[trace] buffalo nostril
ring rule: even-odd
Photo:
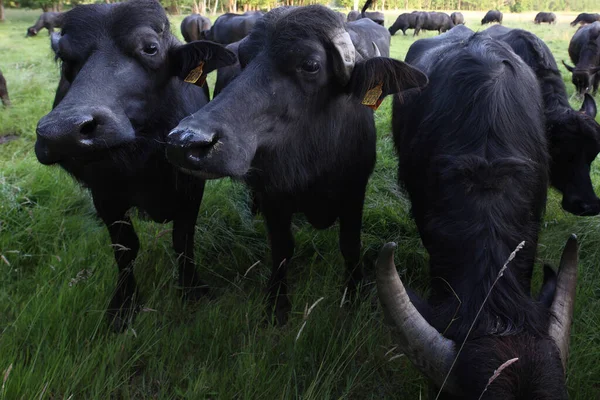
[[[195,147],[201,148],[212,147],[217,143],[218,139],[216,133],[203,133],[199,135],[195,135],[193,139],[191,140],[190,147],[194,148]]]
[[[90,136],[95,133],[98,123],[95,119],[92,118],[92,119],[84,121],[79,124],[79,133],[83,136]]]

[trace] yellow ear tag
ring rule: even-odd
[[[365,96],[362,101],[362,104],[367,106],[375,111],[379,107],[383,100],[381,97],[383,91],[382,89],[383,83],[379,83],[378,85],[370,89],[366,92]]]
[[[206,80],[206,75],[203,75],[203,70],[204,62],[201,62],[198,66],[191,71],[190,72],[184,80],[185,82],[194,84],[198,86],[203,86]]]

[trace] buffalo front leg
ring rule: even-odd
[[[267,226],[272,256],[272,271],[267,288],[268,313],[275,316],[277,324],[280,326],[286,325],[288,319],[288,315],[291,310],[291,304],[288,297],[287,269],[294,252],[294,241],[291,230],[291,226],[292,212],[273,201],[266,201],[260,203],[262,213],[264,214]]]
[[[362,217],[364,198],[364,188],[359,192],[349,193],[344,198],[344,203],[341,210],[340,217],[339,243],[341,252],[345,262],[347,278],[346,282],[349,295],[353,295],[356,291],[363,279],[363,269],[361,259],[361,239]]]
[[[100,216],[107,226],[111,239],[113,249],[118,268],[117,284],[113,295],[108,307],[107,315],[112,326],[115,331],[120,332],[124,331],[133,320],[138,309],[136,302],[137,290],[136,283],[133,272],[134,262],[137,256],[139,249],[139,241],[130,218],[125,216],[125,212],[119,213],[119,217],[111,216],[107,213],[103,214],[99,209]]]
[[[200,196],[186,199],[178,204],[181,208],[173,222],[173,246],[174,250],[178,256],[179,274],[179,283],[182,288],[184,298],[190,300],[197,300],[208,293],[208,286],[199,278],[194,259],[194,240],[195,226],[201,201],[204,186],[202,185]],[[198,196],[198,192],[193,195]]]

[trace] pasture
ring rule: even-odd
[[[153,223],[134,213],[134,222],[142,244],[135,268],[144,308],[130,330],[123,334],[111,333],[103,315],[115,284],[117,270],[107,230],[96,216],[88,193],[57,167],[45,167],[37,162],[33,150],[37,120],[50,110],[59,76],[46,31],[26,40],[24,31],[34,23],[40,12],[7,10],[7,22],[0,24],[0,68],[7,80],[13,108],[0,110],[0,380],[0,399],[182,399],[274,399],[278,398],[329,399],[419,399],[427,396],[427,380],[394,348],[377,301],[372,264],[384,242],[397,241],[396,264],[406,284],[427,293],[427,256],[410,215],[410,204],[396,181],[397,161],[391,138],[391,98],[386,99],[375,115],[378,131],[377,165],[368,187],[363,220],[363,258],[369,276],[362,302],[345,303],[343,283],[343,262],[338,245],[337,226],[324,231],[316,231],[300,216],[294,220],[296,251],[289,273],[293,309],[288,324],[282,329],[264,323],[264,289],[271,270],[264,221],[251,215],[246,188],[228,179],[208,182],[196,229],[196,261],[201,275],[211,286],[212,297],[193,304],[183,304],[176,283],[177,260],[171,248],[171,226]],[[567,382],[571,399],[600,399],[600,223],[598,217],[576,217],[561,210],[559,194],[551,188],[540,241],[535,274],[539,283],[544,262],[556,266],[568,234],[576,232],[581,242],[579,276]],[[557,25],[533,25],[534,13],[504,14],[504,25],[530,30],[545,40],[557,59],[570,95],[575,90],[560,60],[568,61],[567,46],[575,29],[567,25],[577,14],[558,14]],[[406,37],[399,32],[392,39],[391,56],[402,60],[413,40],[411,29]],[[476,31],[485,12],[464,12],[467,25]],[[600,165],[596,160],[591,172],[597,193],[600,189]],[[179,35],[180,16],[172,18],[172,31]],[[399,12],[386,14],[386,27],[392,24]],[[572,95],[572,105],[578,109],[581,102]]]

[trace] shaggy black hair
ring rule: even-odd
[[[511,357],[520,357],[520,366],[534,365],[520,370],[531,375],[522,377],[523,381],[537,379],[549,355],[556,358],[558,350],[547,336],[550,314],[546,305],[533,299],[530,290],[540,224],[546,200],[549,158],[545,136],[542,103],[538,84],[531,69],[503,43],[490,38],[485,34],[465,34],[467,27],[457,31],[416,42],[409,52],[412,64],[427,73],[430,83],[421,94],[403,102],[395,97],[393,119],[394,138],[399,157],[399,176],[410,196],[413,214],[424,244],[430,255],[431,294],[424,314],[431,324],[457,344],[467,341],[454,370],[467,399],[477,399],[494,370],[507,360],[501,346],[505,341]],[[529,390],[511,380],[488,389],[487,398],[534,399],[539,387]],[[493,288],[493,284],[511,253],[522,240],[526,245],[516,256]],[[535,351],[529,346],[542,346],[540,339],[553,345],[552,352]],[[468,331],[489,292],[489,297],[471,332]],[[563,373],[559,361],[549,378]]]

